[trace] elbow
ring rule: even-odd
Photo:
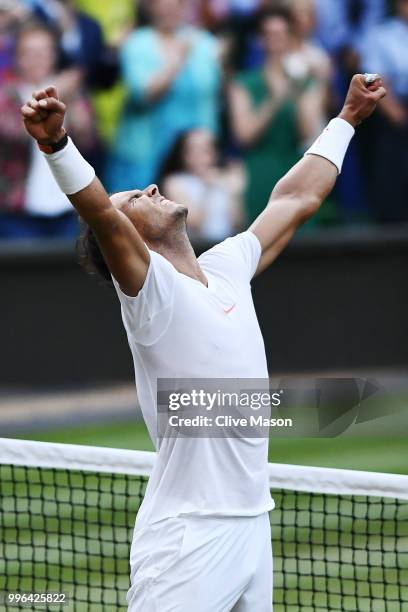
[[[301,223],[305,222],[315,215],[322,203],[322,199],[320,194],[309,189],[303,189],[297,185],[290,184],[285,177],[278,182],[273,191],[272,196],[273,199],[277,198],[290,203],[294,210],[296,215]]]
[[[293,195],[285,194],[284,197],[273,194],[271,199],[269,205],[276,206],[280,204],[283,209],[290,213],[290,217],[295,227],[299,227],[308,221],[312,217],[313,217],[320,207],[320,201],[310,197],[305,197],[297,195]]]
[[[299,219],[302,224],[307,221],[316,214],[320,207],[321,203],[320,199],[316,197],[309,196],[305,197],[302,196],[298,198],[297,206]]]
[[[233,128],[233,135],[238,145],[243,148],[247,148],[251,147],[254,143],[255,139],[255,135],[253,131],[249,125],[245,125],[245,122],[239,121]]]

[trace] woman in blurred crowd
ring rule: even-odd
[[[248,175],[248,185],[246,199],[248,221],[252,221],[261,213],[274,185],[299,159],[303,142],[309,141],[316,129],[316,118],[308,100],[309,77],[294,78],[287,72],[286,59],[292,43],[291,32],[292,23],[290,15],[286,10],[264,10],[260,15],[259,25],[265,56],[264,64],[259,68],[243,73],[232,86],[230,99],[232,128],[236,139],[242,147]]]
[[[83,70],[83,78],[87,85],[93,87],[104,86],[110,66],[107,62],[107,50],[104,43],[102,29],[98,21],[78,9],[78,3],[73,0],[34,0],[30,0],[31,6],[35,16],[59,32],[59,45],[64,67],[78,66]]]
[[[211,132],[197,128],[181,135],[169,155],[160,180],[162,191],[168,199],[179,202],[189,208],[188,227],[191,238],[212,241],[221,240],[229,236],[236,230],[242,226],[242,199],[245,186],[245,177],[242,166],[236,163],[220,168],[218,154],[214,137]]]
[[[216,132],[218,121],[218,99],[220,83],[220,70],[217,41],[207,32],[185,24],[186,0],[150,0],[148,11],[151,21],[151,26],[137,29],[126,42],[121,53],[122,74],[128,94],[111,161],[109,165],[107,180],[112,190],[123,190],[134,188],[135,184],[142,188],[155,181],[161,164],[180,133],[197,126]]]
[[[315,123],[315,133],[310,133],[313,131],[311,125],[309,131],[306,126],[306,132],[310,134],[310,140],[313,141],[323,129],[327,121],[327,111],[329,103],[329,86],[332,72],[331,61],[327,52],[313,42],[312,37],[316,24],[315,0],[297,0],[291,4],[291,11],[293,22],[293,32],[291,48],[285,60],[286,69],[290,77],[296,80],[309,80],[310,85],[307,92],[304,96],[303,105],[309,105],[310,111],[302,115],[309,120],[313,119]],[[305,148],[312,143],[305,142]]]
[[[39,89],[52,82],[57,86],[62,98],[69,103],[70,112],[68,129],[73,139],[86,155],[96,144],[95,131],[89,102],[77,93],[81,78],[75,70],[56,74],[57,50],[55,34],[44,25],[33,23],[25,26],[17,36],[15,61],[16,71],[12,82],[0,88],[0,238],[7,238],[57,236],[65,236],[74,234],[76,230],[76,220],[69,201],[61,192],[54,180],[42,154],[32,140],[28,138],[22,122],[20,108],[24,100],[29,99],[33,91]]]

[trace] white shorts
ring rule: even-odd
[[[166,519],[135,531],[131,552],[131,587],[127,593],[128,612],[211,612],[272,612],[272,558],[269,516],[265,513],[256,517],[210,517],[186,515],[179,517]]]

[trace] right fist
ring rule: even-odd
[[[58,92],[54,86],[50,86],[44,90],[34,92],[32,99],[25,104],[21,109],[25,127],[27,131],[39,144],[48,145],[55,143],[61,140],[65,133],[63,127],[66,109],[65,105],[58,98]]]
[[[352,78],[351,82],[344,105],[339,117],[344,119],[350,123],[355,127],[373,113],[378,103],[386,94],[386,90],[382,85],[382,81],[380,77],[370,84],[366,84],[365,76],[361,74],[357,74]]]

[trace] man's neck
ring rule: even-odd
[[[202,283],[206,288],[208,285],[208,281],[199,264],[192,246],[187,236],[181,235],[176,240],[172,240],[171,244],[162,243],[158,244],[152,244],[151,248],[169,261],[175,268],[179,272]]]

